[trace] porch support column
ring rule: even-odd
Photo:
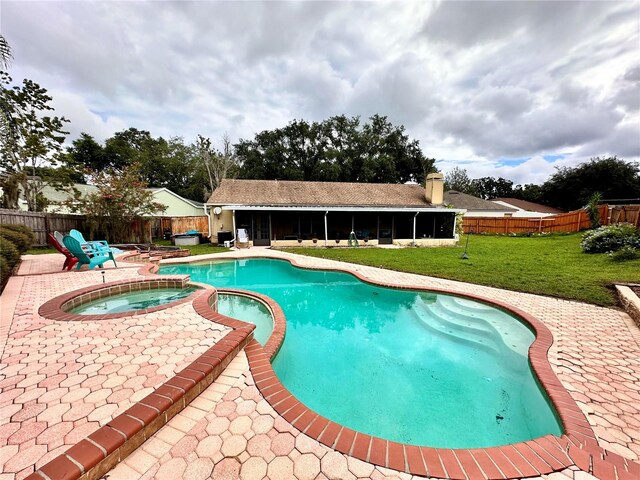
[[[236,239],[237,234],[236,225],[236,213],[235,208],[232,212],[232,218],[233,234],[232,238],[234,239],[234,247],[235,247],[237,242]]]
[[[325,241],[325,248],[327,245],[328,234],[327,217],[329,211],[326,211],[324,217],[324,223]]]
[[[452,238],[454,238],[455,240],[456,234],[456,230],[457,216],[454,212],[454,218],[453,227]]]
[[[418,216],[420,212],[416,212],[413,218],[413,242],[414,247],[416,243],[416,230],[417,216]]]
[[[354,215],[355,214],[352,214],[351,223],[351,231],[353,232],[355,230]]]

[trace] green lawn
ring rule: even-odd
[[[389,249],[371,248],[293,248],[286,251],[307,255],[462,281],[512,290],[551,296],[608,306],[615,305],[616,299],[612,285],[616,282],[640,282],[640,259],[626,262],[614,262],[605,254],[583,254],[579,246],[581,234],[535,237],[471,236],[469,241],[468,260],[461,259],[466,238],[462,238],[458,247]]]

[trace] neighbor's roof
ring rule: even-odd
[[[326,207],[384,207],[407,208],[415,207],[424,208],[432,207],[431,203],[427,202],[424,188],[416,184],[383,184],[361,183],[268,180],[250,180],[224,179],[208,200],[207,204],[220,205],[275,206],[284,206],[299,207],[303,206]]]
[[[515,198],[500,197],[491,200],[495,202],[499,201],[506,203],[515,207],[526,211],[544,213],[552,213],[556,214],[565,213],[562,210],[544,205]]]
[[[516,209],[499,205],[495,203],[478,197],[453,190],[450,190],[444,193],[444,199],[445,203],[451,205],[456,208],[462,209],[466,209],[470,211],[494,211],[513,212],[517,211]]]

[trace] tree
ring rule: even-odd
[[[20,184],[29,210],[34,212],[43,208],[41,190],[45,184],[59,185],[68,182],[67,172],[49,168],[45,177],[36,177],[38,170],[45,166],[55,167],[59,164],[58,157],[67,133],[63,129],[64,123],[69,121],[63,117],[44,115],[48,111],[54,110],[49,104],[52,99],[44,88],[32,81],[25,78],[22,87],[15,86],[9,89],[10,77],[3,72],[3,83],[0,87],[0,100],[4,114],[2,133],[2,144],[0,148],[0,165],[7,175],[15,177]]]
[[[253,140],[240,140],[235,146],[240,165],[239,174],[242,178],[296,180],[403,183],[411,181],[423,182],[426,174],[435,171],[435,161],[424,156],[417,140],[410,140],[402,126],[394,126],[384,116],[374,115],[362,126],[359,117],[347,117],[341,114],[320,122],[310,122],[296,119],[283,128],[258,133]]]
[[[197,138],[197,145],[198,159],[204,167],[207,173],[209,190],[205,192],[205,197],[209,197],[214,190],[218,187],[223,179],[237,174],[238,163],[238,159],[230,140],[229,136],[225,133],[222,137],[222,150],[218,151],[212,148],[211,140],[200,135]]]
[[[542,194],[542,188],[540,185],[532,184],[526,184],[524,185],[516,185],[513,189],[512,193],[512,197],[536,203],[543,203]]]
[[[501,177],[497,178],[491,177],[483,177],[478,179],[474,179],[472,182],[472,187],[475,191],[477,195],[486,200],[494,198],[505,197],[513,197],[513,181],[505,179]]]
[[[11,47],[3,35],[0,34],[0,69],[4,70],[8,69],[10,63],[13,58]]]
[[[595,157],[573,168],[569,167],[560,168],[542,186],[542,197],[546,204],[569,210],[574,210],[584,207],[595,192],[600,192],[603,200],[612,199],[625,199],[640,198],[640,165],[636,162],[627,162],[614,156],[605,158]]]
[[[454,167],[452,170],[445,174],[444,187],[445,191],[454,190],[459,192],[472,194],[472,187],[471,180],[468,175],[466,169],[458,167]]]
[[[167,140],[161,137],[155,138],[147,131],[130,128],[115,134],[106,140],[104,146],[84,132],[68,149],[66,155],[68,162],[91,171],[105,168],[122,169],[136,163],[139,167],[140,180],[154,187],[166,188],[186,198],[198,201],[206,200],[206,171],[199,165],[196,145],[186,145],[181,137],[174,137]]]
[[[81,197],[80,192],[75,191],[73,198],[64,203],[73,211],[81,211],[86,215],[92,238],[95,232],[103,233],[109,241],[117,243],[131,241],[131,223],[151,215],[160,213],[165,210],[165,206],[153,201],[153,194],[146,189],[147,185],[140,179],[140,166],[135,164],[121,169],[108,168],[98,171],[94,171],[89,174],[91,181],[97,188],[97,192]]]

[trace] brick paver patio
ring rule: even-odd
[[[18,276],[11,279],[2,297],[0,405],[0,479],[23,478],[131,406],[220,339],[230,329],[200,317],[188,303],[153,313],[97,322],[55,322],[38,316],[39,305],[55,296],[102,281],[101,272],[59,272],[63,257],[57,255],[25,256]],[[246,355],[241,351],[221,376],[188,406],[109,473],[109,480],[136,478],[242,478],[299,479],[412,478],[409,474],[376,466],[338,452],[301,433],[280,416],[260,394],[248,366]],[[579,303],[408,274],[259,249],[218,254],[215,258],[264,255],[295,259],[300,265],[348,268],[378,282],[438,288],[500,299],[537,317],[552,331],[555,340],[548,357],[557,376],[582,410],[593,429],[600,446],[633,462],[640,460],[640,330],[624,312]],[[138,277],[138,266],[121,262],[119,269],[105,269],[106,282]],[[544,477],[586,479],[594,477],[574,466]],[[607,470],[601,478],[616,478]]]

